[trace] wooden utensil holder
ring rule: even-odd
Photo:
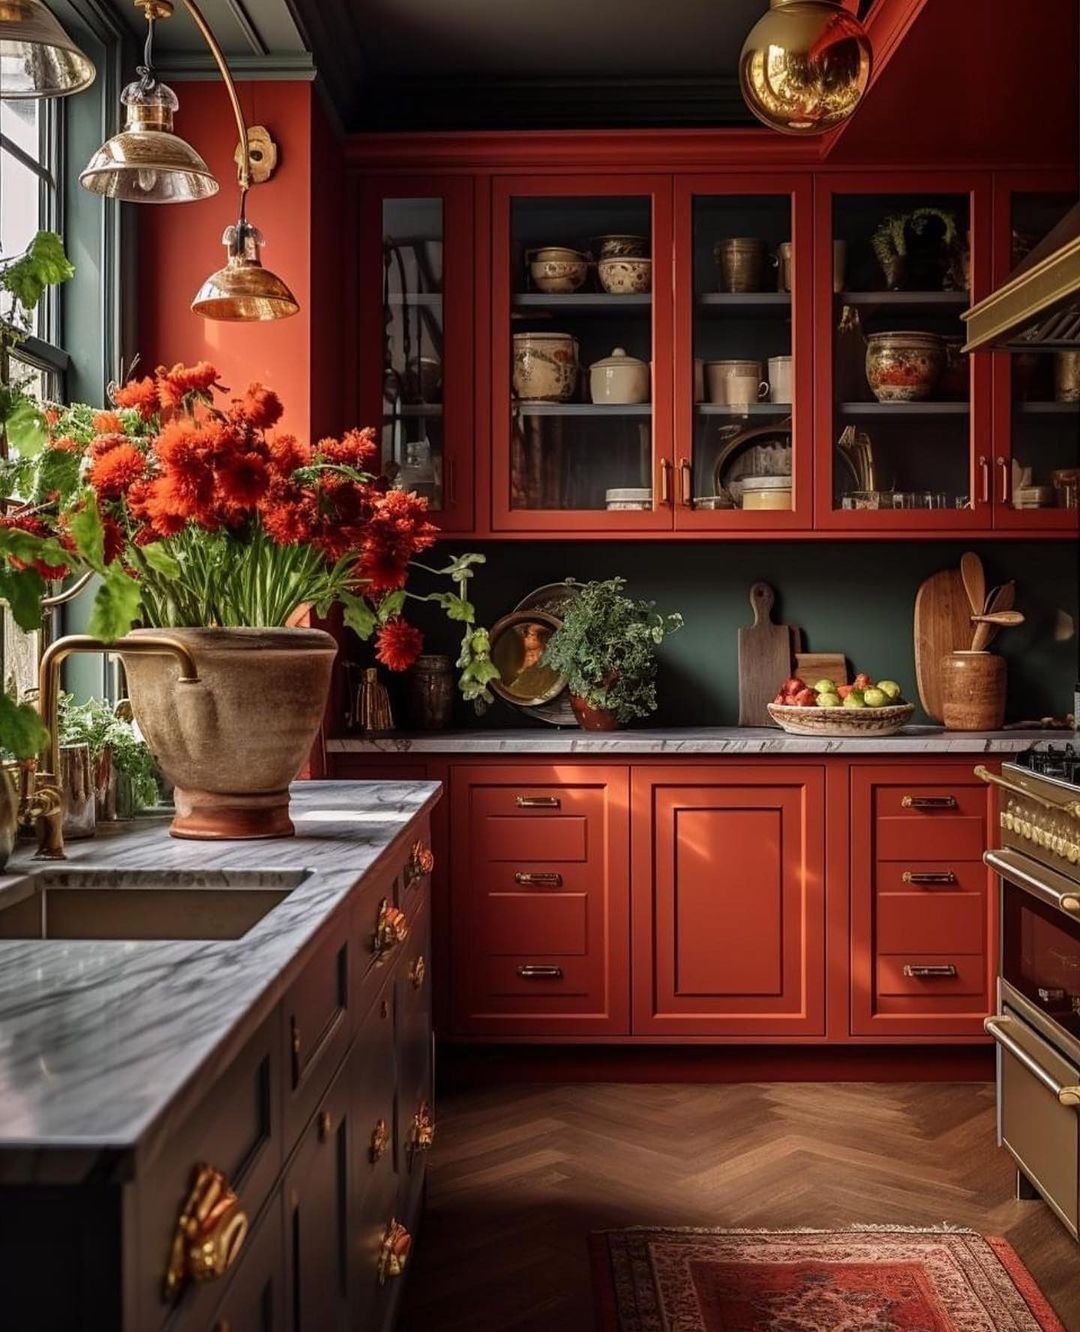
[[[1006,662],[1002,657],[983,651],[967,651],[948,652],[942,659],[941,665],[943,721],[946,729],[962,731],[991,731],[1001,729],[1004,723],[1006,695]]]

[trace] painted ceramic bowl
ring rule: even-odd
[[[652,261],[647,258],[609,258],[600,260],[597,266],[600,283],[605,292],[618,295],[647,293],[651,291],[652,283]]]
[[[649,244],[648,238],[640,235],[610,234],[597,237],[596,242],[598,259],[629,258],[648,258]]]
[[[575,292],[584,284],[588,271],[588,262],[585,255],[572,249],[561,247],[546,247],[529,253],[529,271],[532,284],[536,290],[545,293],[566,294]]]
[[[879,402],[911,402],[925,400],[931,395],[945,367],[946,355],[944,340],[936,334],[919,332],[885,332],[872,334],[867,338],[866,373],[869,386]]]
[[[532,333],[517,333],[513,337],[513,359],[512,382],[515,394],[520,400],[565,402],[572,399],[577,388],[579,368],[578,342],[572,335],[564,333]]]

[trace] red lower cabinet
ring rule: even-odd
[[[531,1036],[556,1040],[572,1036],[625,1035],[629,1030],[628,846],[629,842],[628,773],[626,768],[560,765],[454,765],[451,783],[453,1029],[459,1035]]]
[[[851,898],[852,1034],[907,1037],[983,1037],[982,1020],[991,1009],[996,955],[992,878],[980,860],[991,824],[993,801],[991,789],[972,775],[972,763],[937,765],[920,762],[876,767],[852,765],[851,774]]]
[[[635,767],[633,775],[632,892],[633,914],[633,1032],[640,1035],[750,1038],[825,1035],[825,985],[824,768],[769,763],[761,766]]]

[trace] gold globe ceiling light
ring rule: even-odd
[[[0,99],[39,99],[69,95],[83,90],[95,80],[96,72],[93,63],[77,46],[41,0],[0,0]]]
[[[843,6],[842,0],[770,0],[770,7],[747,36],[739,60],[740,83],[747,106],[766,126],[791,135],[821,134],[841,123],[854,112],[868,85],[872,61],[871,43],[861,22]]]

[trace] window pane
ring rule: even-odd
[[[41,208],[41,182],[31,169],[7,152],[0,149],[0,257],[11,258],[18,256],[27,248],[40,226]],[[13,300],[6,292],[0,295],[0,311],[7,317]],[[39,321],[35,321],[35,332],[41,326]]]
[[[35,100],[0,100],[0,132],[25,153],[36,160],[40,158],[40,103]]]
[[[12,355],[10,361],[12,382],[20,385],[24,391],[40,403],[56,401],[59,396],[59,377],[54,373],[31,362],[25,361],[16,355]]]

